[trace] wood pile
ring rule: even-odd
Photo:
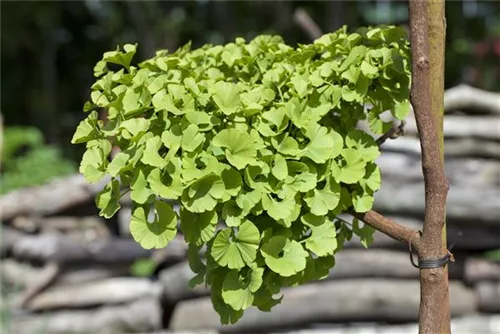
[[[4,307],[10,327],[9,333],[29,334],[34,333],[185,333],[196,330],[200,333],[239,332],[263,333],[309,327],[322,323],[332,327],[348,323],[363,323],[374,328],[384,323],[414,323],[418,317],[419,294],[418,270],[410,264],[407,247],[377,232],[371,249],[364,249],[358,241],[353,240],[335,257],[336,264],[327,279],[298,287],[285,289],[283,301],[268,314],[250,308],[236,325],[221,326],[204,286],[189,290],[187,283],[193,276],[186,262],[186,245],[180,235],[164,249],[152,251],[143,249],[131,239],[127,228],[131,208],[126,203],[115,220],[106,221],[98,217],[93,198],[104,183],[89,186],[79,174],[43,186],[15,191],[0,198],[2,227],[1,268]],[[500,263],[485,259],[483,252],[500,249],[500,95],[481,91],[465,86],[460,86],[447,91],[446,100],[445,133],[446,173],[451,185],[447,205],[447,223],[449,244],[454,241],[460,231],[463,235],[453,250],[455,262],[450,265],[451,312],[454,319],[489,314],[500,314]],[[376,195],[375,209],[399,222],[421,230],[424,213],[424,190],[420,162],[420,148],[415,125],[410,115],[403,137],[385,142],[379,162],[383,177],[382,188]],[[130,266],[139,259],[154,259],[158,268],[151,277],[133,277]]]

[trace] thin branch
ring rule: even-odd
[[[396,123],[393,123],[393,127],[387,132],[378,138],[377,137],[376,143],[379,147],[388,139],[395,139],[399,137],[404,135],[404,128],[406,124],[406,123],[403,119],[397,126]]]
[[[396,240],[407,244],[411,244],[412,249],[418,253],[420,246],[420,236],[419,231],[409,228],[398,223],[380,214],[373,210],[363,213],[350,212],[351,215],[377,230]]]
[[[322,36],[323,34],[320,28],[307,12],[301,8],[297,8],[294,14],[294,20],[308,35],[311,40],[314,40]]]

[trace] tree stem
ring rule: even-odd
[[[418,231],[407,227],[400,224],[380,214],[373,210],[371,210],[365,213],[361,213],[351,212],[351,215],[377,230],[396,240],[407,244],[411,244],[412,249],[418,252],[420,245],[420,235]]]
[[[425,219],[419,253],[420,259],[436,259],[446,255],[445,220],[445,211],[446,201],[449,185],[444,173],[443,136],[442,126],[444,86],[442,82],[443,78],[444,38],[444,4],[442,0],[433,1],[411,0],[409,4],[410,30],[412,57],[412,85],[410,97],[419,133],[422,153],[422,165],[425,187]],[[447,267],[428,269],[420,269],[421,297],[419,320],[419,334],[450,333],[450,324]]]

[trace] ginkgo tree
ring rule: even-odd
[[[265,312],[281,302],[280,288],[325,278],[335,263],[334,257],[355,234],[366,247],[372,241],[373,226],[385,232],[394,227],[371,210],[375,193],[381,185],[380,169],[375,163],[380,154],[378,144],[370,134],[356,128],[360,120],[368,120],[372,133],[382,135],[391,129],[392,123],[384,122],[379,115],[389,109],[397,120],[406,118],[410,105],[410,49],[405,30],[392,26],[359,29],[356,33],[348,33],[346,27],[316,39],[312,44],[290,47],[278,36],[262,35],[248,42],[241,38],[225,45],[207,45],[193,50],[189,43],[171,54],[166,50],[157,51],[155,57],[132,64],[137,45],[128,44],[104,55],[94,68],[96,80],[84,109],[90,115],[80,123],[72,140],[74,144],[87,143],[80,169],[90,183],[109,177],[109,182],[97,196],[96,202],[102,216],[110,219],[120,208],[120,198],[128,191],[133,203],[130,231],[134,239],[145,248],[163,248],[175,237],[179,229],[188,244],[189,266],[196,275],[189,285],[206,284],[210,286],[213,305],[224,323],[235,323],[249,307],[254,306]],[[343,213],[350,213],[368,223],[363,225],[356,217],[350,223],[338,217]],[[99,120],[97,111],[100,107],[107,111],[107,123]],[[121,149],[113,159],[109,158],[113,145]]]

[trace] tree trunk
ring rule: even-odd
[[[411,0],[409,7],[410,26],[412,57],[412,81],[411,98],[421,142],[422,154],[422,163],[425,185],[425,218],[419,253],[419,261],[441,259],[446,253],[446,236],[445,213],[446,199],[449,186],[444,171],[443,112],[444,80],[444,45],[445,27],[444,0],[431,0],[427,1]],[[450,333],[450,320],[448,282],[448,274],[446,265],[438,268],[420,269],[421,297],[419,319],[419,332],[423,334]]]
[[[437,197],[441,197],[440,202],[436,204],[436,211],[432,212],[429,206],[429,215],[435,217],[430,219],[434,221],[433,225],[428,224],[428,234],[435,234],[440,236],[442,242],[440,246],[438,243],[429,244],[429,255],[438,256],[440,251],[442,255],[447,253],[446,216],[446,201],[449,185],[445,174],[444,163],[444,128],[443,124],[444,112],[444,74],[446,21],[444,0],[433,0],[428,3],[427,7],[429,27],[429,50],[430,72],[431,110],[439,141],[434,145],[438,145],[439,153],[435,156],[440,160],[440,164],[435,163],[434,168],[439,177],[429,178],[428,184],[441,179],[445,185],[445,189],[437,187],[434,187],[436,193],[435,197],[428,199],[433,202]],[[437,302],[438,311],[441,318],[440,333],[451,333],[451,322],[449,295],[448,266],[446,265],[442,268],[435,269],[441,275],[441,281],[436,283],[432,283],[433,273],[428,270],[423,273],[421,272],[422,278],[428,278],[433,286],[427,288],[424,292],[442,294],[440,298],[434,301],[432,296],[428,300],[432,303]],[[427,331],[425,323],[420,325],[420,330],[423,332]],[[440,219],[442,223],[440,232],[438,229],[438,223]],[[427,251],[427,246],[423,248]],[[428,305],[432,308],[433,304]]]

